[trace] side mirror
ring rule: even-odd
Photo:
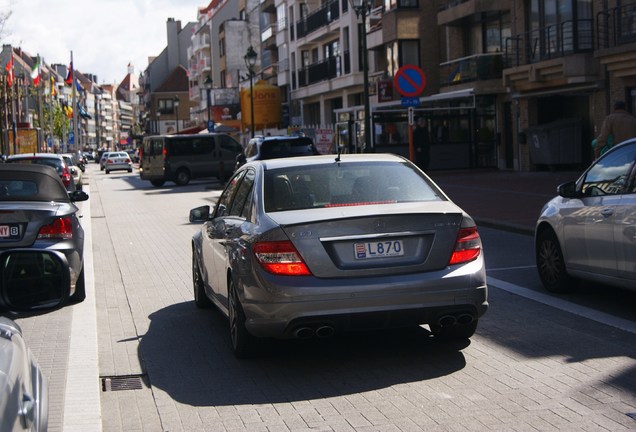
[[[236,161],[241,165],[246,163],[246,157],[244,153],[239,153],[236,157]]]
[[[0,253],[0,309],[17,313],[22,312],[46,312],[60,308],[68,301],[70,290],[70,271],[67,259],[61,252],[50,250],[26,249],[10,249]]]
[[[210,215],[210,211],[211,207],[208,205],[204,205],[190,210],[189,217],[189,222],[193,223],[196,222],[205,222],[209,219]]]
[[[69,198],[72,202],[78,202],[85,201],[89,199],[89,195],[87,193],[82,190],[76,190],[72,192],[68,192]]]
[[[576,181],[572,181],[561,184],[557,188],[557,194],[562,197],[567,198],[577,198],[582,195],[576,191]]]
[[[71,166],[70,171],[72,175],[76,175],[77,173],[77,169],[73,167],[72,168]]]

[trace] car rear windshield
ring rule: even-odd
[[[70,202],[68,194],[60,179],[37,173],[13,172],[0,172],[0,201],[4,202],[9,201],[45,201],[43,202],[55,201]]]
[[[266,171],[264,181],[264,204],[266,212],[272,212],[303,209],[378,204],[388,204],[419,201],[434,201],[443,199],[436,188],[431,184],[417,171],[407,164],[401,163],[366,162],[362,163],[345,163],[329,165],[307,165]]]
[[[286,140],[277,139],[275,140],[265,140],[261,145],[260,151],[261,155],[261,159],[269,159],[296,156],[302,156],[315,155],[316,151],[311,140],[309,139],[294,139]]]
[[[40,165],[44,165],[52,167],[58,172],[58,175],[62,175],[64,167],[64,162],[60,159],[56,158],[38,157],[32,158],[11,158],[6,161],[9,163],[34,164]]]

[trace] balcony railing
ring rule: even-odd
[[[506,67],[513,67],[561,57],[575,53],[592,51],[594,38],[593,33],[594,24],[592,19],[583,19],[579,20],[571,20],[516,35],[505,40],[505,53]]]
[[[629,3],[604,11],[598,13],[596,17],[596,25],[597,49],[611,48],[627,43],[636,42],[636,3]]]
[[[299,69],[297,73],[298,79],[298,87],[303,87],[340,76],[343,74],[343,68],[341,56],[335,56],[319,62],[315,63],[303,68]],[[348,63],[348,54],[345,54],[345,63]]]
[[[440,64],[440,78],[443,82],[445,78],[448,85],[485,80],[498,79],[502,77],[503,65],[503,53],[489,53],[487,54],[479,54],[461,58]]]
[[[337,1],[330,1],[329,3],[296,22],[296,37],[299,38],[303,37],[319,29],[328,25],[333,21],[339,18],[339,5]]]

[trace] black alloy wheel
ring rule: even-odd
[[[248,332],[245,326],[245,316],[237,294],[234,282],[230,279],[228,282],[228,314],[230,329],[230,338],[234,354],[238,358],[248,358],[254,355],[255,338]]]
[[[203,309],[211,307],[211,301],[205,292],[203,281],[200,270],[199,265],[196,258],[194,249],[193,248],[192,259],[192,273],[193,285],[194,297],[195,303],[197,307]]]
[[[550,229],[546,229],[538,234],[536,248],[536,263],[538,272],[541,280],[545,288],[549,291],[555,293],[564,293],[572,290],[573,286],[573,279],[568,275],[562,251],[555,233]]]
[[[175,179],[175,183],[179,186],[184,186],[188,184],[190,180],[190,174],[187,170],[183,169],[179,169],[181,170],[177,171]]]
[[[76,282],[75,293],[69,298],[69,302],[74,304],[82,302],[86,299],[85,284],[84,269],[83,266],[81,271]]]

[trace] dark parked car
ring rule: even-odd
[[[85,297],[83,258],[84,232],[78,217],[79,208],[73,203],[88,200],[88,195],[82,191],[68,192],[54,169],[47,165],[33,164],[0,164],[0,210],[2,217],[0,224],[0,251],[9,249],[24,248],[55,250],[63,253],[68,261],[71,272],[71,299],[75,302],[82,302]]]
[[[558,195],[544,206],[537,223],[535,237],[536,263],[541,280],[546,289],[553,292],[565,292],[575,288],[579,279],[583,279],[629,289],[636,291],[636,137],[614,147],[593,163],[578,180],[560,185],[557,190]]]
[[[415,165],[400,156],[384,154],[350,155],[284,158],[250,162],[242,166],[229,181],[212,212],[209,205],[190,210],[190,222],[204,222],[192,239],[192,263],[195,304],[202,308],[214,303],[229,318],[232,347],[238,357],[251,355],[258,338],[290,338],[327,337],[338,332],[428,324],[434,336],[447,339],[471,338],[488,306],[485,267],[480,237],[474,220],[453,202]]]
[[[77,188],[71,170],[71,166],[69,166],[62,155],[51,153],[28,153],[26,154],[22,154],[10,155],[6,160],[7,163],[31,164],[38,165],[46,165],[52,167],[56,170],[66,189],[70,192],[75,191]]]
[[[38,432],[48,430],[48,384],[37,362],[23,337],[21,328],[17,323],[5,316],[0,316],[0,430],[4,432],[21,432],[25,431]],[[57,251],[29,250],[21,249],[0,252],[0,276],[3,282],[0,286],[0,311],[12,315],[42,313],[59,308],[67,301],[70,283],[70,276],[68,264],[64,256]]]
[[[264,160],[276,158],[317,155],[320,154],[309,137],[293,136],[264,136],[251,139],[243,152],[237,156],[237,161],[236,168],[241,167],[244,163],[255,160]]]

